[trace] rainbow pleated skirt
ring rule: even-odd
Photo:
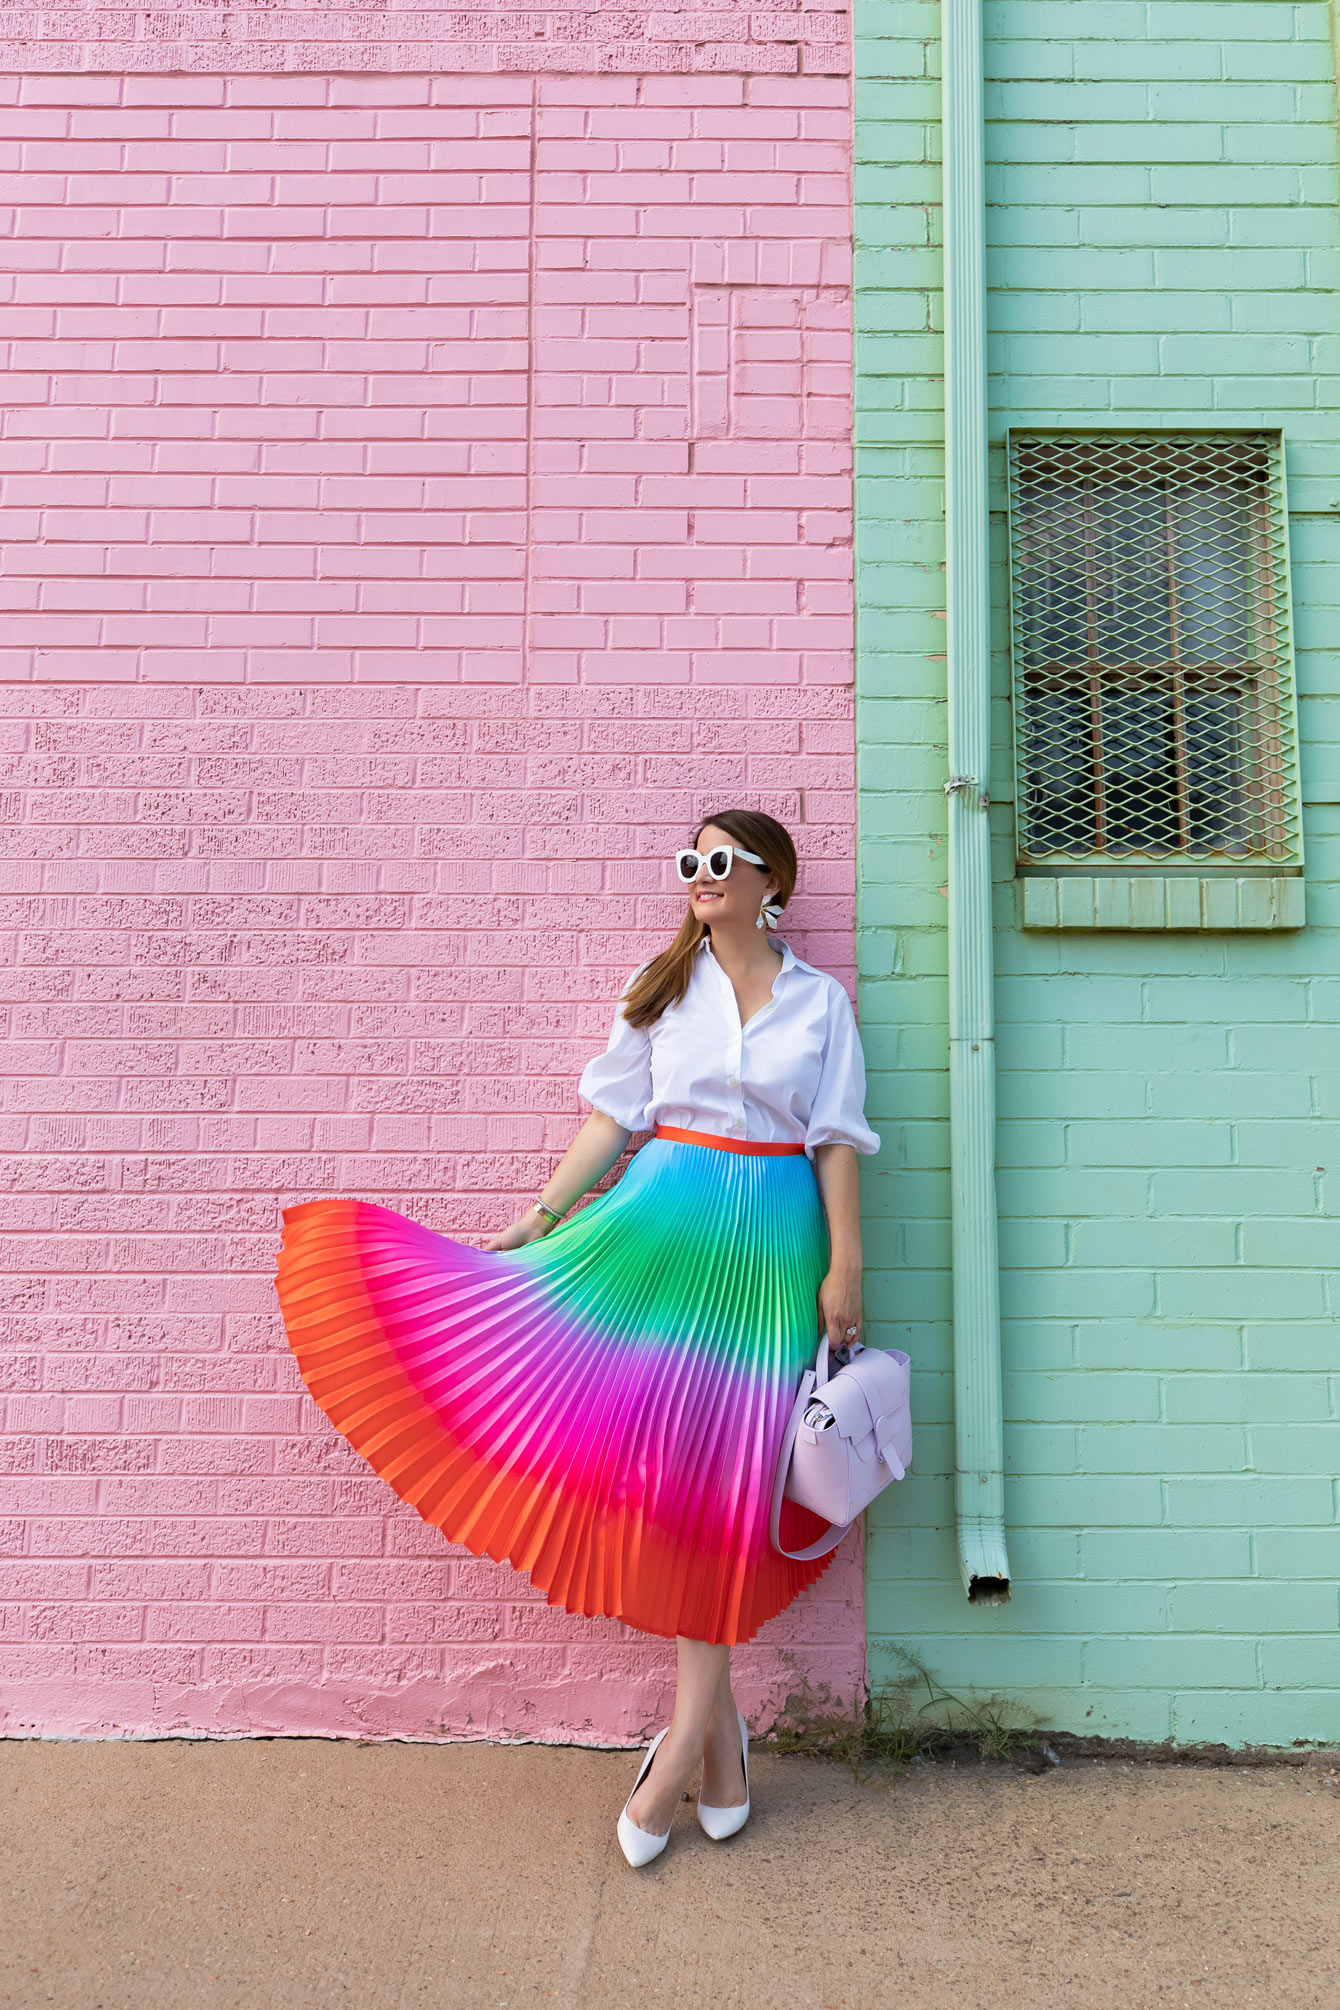
[[[555,1603],[576,1614],[612,1616],[649,1634],[742,1643],[823,1572],[829,1559],[799,1564],[773,1550],[767,1529],[776,1461],[800,1376],[816,1351],[816,1293],[828,1260],[827,1230],[813,1170],[806,1156],[755,1156],[657,1137],[637,1152],[620,1181],[547,1236],[516,1251],[492,1254],[459,1244],[384,1207],[353,1200],[317,1201],[287,1210],[277,1283],[288,1337],[309,1390],[331,1421],[386,1482],[453,1543],[516,1567]],[[823,1524],[788,1501],[781,1536],[792,1549],[811,1541]]]

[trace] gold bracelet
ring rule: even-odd
[[[531,1204],[534,1210],[538,1212],[548,1220],[551,1225],[555,1226],[560,1224],[564,1218],[563,1214],[552,1209],[537,1196]]]

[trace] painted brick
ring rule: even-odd
[[[1105,1637],[1085,1643],[1084,1677],[1105,1689],[1151,1689],[1166,1695],[1185,1688],[1253,1689],[1258,1682],[1258,1651],[1255,1637],[1209,1636],[1193,1631],[1178,1631],[1163,1637],[1141,1634],[1125,1639]]]
[[[302,112],[306,175],[272,174],[287,139],[280,92],[259,126],[244,77],[232,77],[200,125],[184,112],[159,150],[172,190],[122,175],[114,231],[103,209],[52,208],[64,247],[26,279],[24,308],[50,339],[15,352],[11,448],[35,460],[11,474],[12,591],[28,609],[28,655],[5,653],[5,674],[45,681],[433,682],[752,680],[842,684],[850,641],[847,290],[833,253],[846,245],[845,148],[773,131],[783,107],[793,128],[824,89],[819,78],[784,85],[775,105],[736,104],[724,128],[733,147],[782,178],[731,173],[728,208],[702,162],[722,156],[711,86],[687,83],[661,172],[638,177],[651,78],[628,78],[631,121],[605,136],[600,83],[518,78],[521,94],[440,91],[416,116],[428,175],[388,170],[385,152],[420,85],[392,79],[349,127],[341,79],[317,80]],[[79,122],[97,79],[48,82],[13,118],[42,127],[34,193],[88,161]],[[227,192],[235,231],[254,181],[254,228],[271,246],[244,281],[214,221],[186,267],[164,267],[163,218],[181,242],[190,201]],[[121,814],[116,793],[51,791],[31,811],[49,822]],[[136,145],[138,104],[130,83],[101,112],[102,144]],[[736,486],[723,508],[708,465],[692,466],[700,441],[730,450]],[[250,815],[235,791],[189,804],[190,817],[216,827]],[[759,324],[782,340],[760,399],[753,353]],[[693,329],[706,313],[720,321],[721,361],[694,355]],[[740,604],[694,594],[714,574],[743,588]],[[741,624],[750,585],[771,590],[755,621]],[[617,482],[601,464],[608,440],[625,449]],[[517,104],[512,138],[491,132],[506,103]],[[256,810],[284,821],[283,798],[264,796]],[[620,191],[617,211],[600,201],[606,179]],[[109,435],[102,414],[111,405],[126,414]],[[376,204],[346,200],[365,184]]]
[[[509,1571],[453,1552],[349,1455],[303,1394],[277,1326],[270,1281],[279,1205],[307,1193],[388,1195],[440,1228],[476,1241],[534,1192],[577,1124],[576,1073],[604,1038],[614,989],[675,918],[665,848],[724,796],[755,801],[794,822],[806,861],[793,940],[851,981],[853,884],[847,55],[809,22],[685,21],[540,14],[524,39],[486,7],[439,18],[414,45],[359,16],[358,74],[345,68],[356,17],[327,12],[295,48],[273,33],[220,40],[199,13],[166,19],[152,40],[96,41],[99,13],[42,26],[5,128],[31,155],[4,451],[11,539],[6,602],[23,615],[26,656],[7,633],[1,685],[3,1009],[18,1013],[0,1087],[0,1172],[7,1279],[4,1550],[23,1637],[7,1642],[4,1729],[633,1739],[665,1709],[673,1649],[553,1611]],[[765,1714],[803,1677],[851,1699],[865,1667],[860,1545],[852,1540],[826,1579],[740,1657],[741,1695]],[[725,330],[710,372],[693,358],[697,324]],[[280,18],[231,7],[233,24],[261,30]]]
[[[997,739],[993,759],[1007,1492],[1015,1600],[1003,1611],[968,1606],[957,1589],[950,1494],[947,1290],[933,1253],[948,1208],[943,963],[943,625],[939,356],[924,332],[939,325],[937,105],[922,94],[940,62],[935,9],[883,5],[858,15],[857,239],[860,846],[858,962],[873,1104],[898,1171],[867,1180],[870,1295],[881,1336],[914,1348],[921,1429],[916,1474],[872,1518],[867,1588],[872,1676],[897,1679],[909,1653],[956,1691],[1006,1696],[1033,1721],[1129,1736],[1269,1743],[1340,1736],[1334,1529],[1334,1088],[1337,844],[1335,734],[1311,699],[1334,693],[1339,523],[1309,482],[1335,465],[1336,401],[1318,386],[1318,343],[1332,339],[1337,231],[1333,76],[1322,0],[1133,8],[986,0],[993,496],[1002,509],[1004,425],[1283,424],[1295,516],[1291,525],[1307,788],[1309,928],[1284,940],[1023,933],[1014,876],[1002,516],[995,525]],[[1304,296],[1310,248],[1323,252],[1317,293]],[[902,1084],[915,1050],[914,1096],[905,1110]],[[918,1269],[903,1268],[915,1222]]]
[[[430,77],[459,76],[454,95],[468,103],[489,102],[488,79],[509,71],[552,76],[557,86],[564,74],[655,80],[663,91],[681,77],[708,97],[713,83],[725,84],[724,102],[738,102],[740,76],[790,77],[802,69],[817,82],[847,74],[847,20],[840,1],[823,12],[655,9],[637,5],[609,18],[594,10],[507,12],[484,0],[456,12],[382,16],[340,7],[323,12],[271,14],[245,0],[234,0],[215,17],[183,7],[137,25],[113,6],[98,6],[80,21],[29,13],[7,17],[3,53],[11,67],[29,71],[25,97],[34,106],[49,104],[40,73],[127,71],[136,104],[144,104],[156,73],[208,68],[233,73],[314,72],[315,92],[305,98],[270,74],[246,78],[252,94],[242,100],[286,112],[294,136],[304,131],[300,107],[311,107],[328,70],[359,72],[343,80],[342,102],[362,106],[394,104],[400,72],[423,72],[411,81],[416,105],[426,102]],[[90,77],[89,106],[108,103],[94,94],[102,78]],[[202,103],[218,103],[210,77]],[[389,73],[387,93],[378,90],[377,73]],[[471,92],[469,73],[477,74],[482,89]],[[94,179],[87,195],[102,193]]]

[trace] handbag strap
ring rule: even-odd
[[[795,1550],[787,1549],[780,1540],[780,1517],[793,1448],[807,1402],[816,1389],[828,1381],[829,1352],[826,1332],[820,1344],[815,1368],[806,1371],[786,1428],[776,1469],[770,1515],[770,1539],[774,1549],[791,1560],[800,1561],[816,1560],[828,1554],[840,1544],[852,1524],[830,1524],[828,1530],[813,1543]]]

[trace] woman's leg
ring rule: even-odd
[[[708,1807],[729,1808],[743,1805],[747,1797],[738,1710],[731,1688],[729,1658],[723,1668],[705,1743],[701,1799]]]
[[[627,1810],[635,1825],[654,1835],[665,1833],[694,1772],[704,1757],[710,1731],[723,1708],[722,1697],[730,1698],[729,1646],[678,1638],[678,1677],[674,1713],[666,1736],[659,1747],[650,1773]],[[729,1796],[721,1805],[741,1804],[743,1800],[743,1779],[738,1764],[738,1731],[736,1735],[737,1783],[733,1798]]]

